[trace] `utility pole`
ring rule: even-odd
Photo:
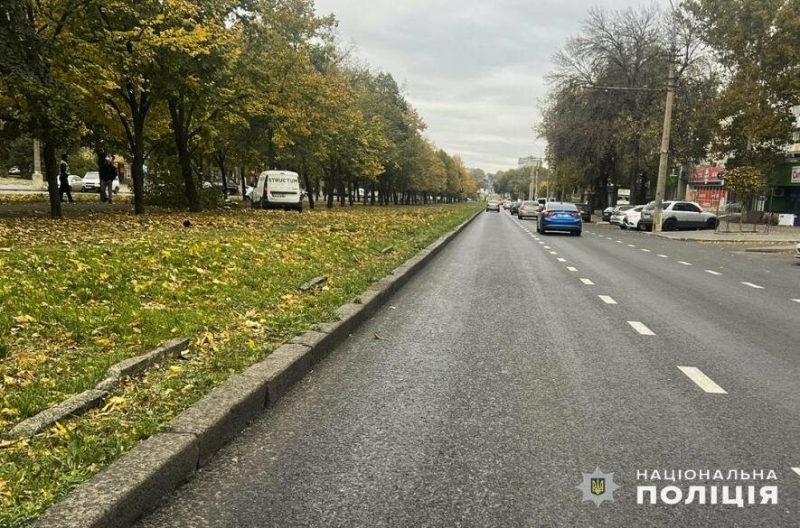
[[[662,228],[663,199],[665,192],[666,178],[668,166],[668,156],[670,140],[672,112],[675,92],[675,68],[674,63],[670,60],[665,109],[659,167],[655,198],[655,206],[653,220],[653,232],[661,232]]]

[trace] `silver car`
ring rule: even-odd
[[[680,229],[716,229],[718,221],[716,214],[704,211],[699,205],[693,202],[679,201],[666,201],[661,204],[663,209],[662,216],[662,231],[672,231]],[[655,204],[656,203],[652,202],[643,208],[639,223],[641,227],[648,230],[652,229]]]
[[[489,200],[486,205],[486,212],[491,211],[500,212],[500,202],[496,200]]]
[[[541,206],[537,201],[523,201],[519,207],[517,215],[520,220],[527,218],[538,218],[539,210]]]

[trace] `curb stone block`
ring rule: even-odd
[[[217,450],[233,438],[254,418],[262,412],[266,402],[267,382],[243,375],[234,375],[196,403],[175,417],[169,424],[169,430],[174,433],[187,433],[195,435],[198,443],[199,459],[199,466],[203,466]]]
[[[30,437],[52,426],[57,422],[74,415],[80,415],[93,408],[100,406],[107,395],[103,390],[89,389],[62,402],[57,405],[19,423],[9,432],[9,436],[17,438]]]
[[[287,391],[289,387],[304,376],[310,369],[312,365],[312,349],[306,346],[298,344],[286,344],[277,348],[264,360],[252,366],[243,372],[241,376],[254,380],[260,383],[264,383],[266,388],[266,396],[262,403],[262,407],[272,405]]]
[[[352,333],[359,325],[368,318],[363,305],[350,303],[341,306],[336,310],[336,314],[340,317],[340,321],[348,334]]]
[[[80,485],[63,499],[45,512],[32,527],[37,528],[104,528],[120,526],[129,526],[144,514],[155,509],[162,498],[191,477],[196,470],[198,459],[197,441],[193,435],[161,433],[151,437],[140,444],[88,481]]]
[[[160,361],[165,357],[171,354],[176,354],[189,347],[189,339],[179,339],[169,340],[161,346],[148,353],[119,362],[108,369],[108,377],[120,379],[124,377],[130,377],[142,372],[152,365]]]
[[[335,345],[330,338],[329,334],[312,330],[310,330],[294,338],[287,343],[301,345],[311,348],[312,363],[316,363],[328,354]]]

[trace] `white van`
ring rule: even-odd
[[[262,172],[259,176],[256,185],[248,196],[253,207],[268,209],[275,208],[281,208],[287,210],[293,209],[302,212],[302,197],[298,174],[290,171],[271,170]]]

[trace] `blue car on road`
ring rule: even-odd
[[[564,202],[547,202],[540,211],[538,215],[537,228],[537,233],[544,234],[550,231],[566,231],[575,236],[580,236],[582,232],[582,223],[581,212],[575,204]]]

